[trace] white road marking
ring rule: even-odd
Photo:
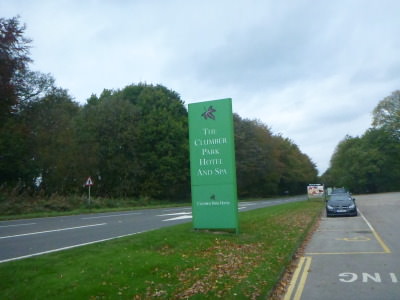
[[[160,217],[163,216],[169,216],[184,215],[192,214],[189,212],[181,212],[177,213],[172,213],[168,214],[156,215]]]
[[[22,223],[24,224],[20,224],[6,225],[0,225],[0,228],[12,227],[25,226],[34,225],[37,223]]]
[[[188,219],[192,219],[192,215],[184,215],[180,216],[173,218],[162,220],[165,221],[172,221],[177,220]]]
[[[375,231],[373,227],[361,212],[361,211],[357,209],[358,211],[358,212],[365,222],[372,232]]]
[[[192,217],[192,216],[191,212],[179,212],[175,213],[171,213],[167,214],[157,215],[158,217],[173,216],[177,216],[172,218],[171,218],[163,220],[163,222],[166,221],[170,221],[186,219],[191,219]]]
[[[192,207],[186,207],[178,208],[174,207],[176,208],[164,209],[163,211],[167,212],[169,211],[184,210],[192,210]]]
[[[4,239],[17,237],[33,235],[47,233],[63,231],[78,229],[92,227],[105,225],[108,223],[102,223],[100,224],[96,224],[80,226],[76,227],[64,228],[59,229],[51,230],[36,232],[22,234],[7,236],[0,237],[0,239]]]
[[[390,248],[386,245],[380,236],[370,223],[358,208],[358,211],[361,216],[364,220],[372,232],[375,238],[384,250],[385,253],[391,253],[391,252]]]
[[[95,219],[104,218],[115,217],[131,215],[138,215],[143,213],[125,213],[123,214],[118,214],[102,216],[88,217],[81,218],[82,220]]]
[[[73,245],[65,247],[55,249],[36,253],[31,254],[18,257],[11,258],[2,260],[0,260],[0,264],[1,263],[18,260],[32,257],[41,255],[46,254],[57,252],[70,249],[79,247],[93,244],[107,241],[115,239],[129,236],[139,234],[144,232],[146,231],[141,231],[143,232],[137,232],[118,236],[110,238],[103,239],[85,243]]]

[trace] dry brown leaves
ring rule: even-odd
[[[186,299],[197,294],[206,294],[213,291],[217,294],[213,296],[220,298],[224,297],[232,289],[234,285],[240,282],[247,277],[264,259],[259,253],[261,253],[260,249],[264,246],[260,243],[252,244],[237,244],[227,240],[215,239],[215,244],[211,247],[199,254],[209,261],[216,262],[201,276],[199,276],[200,267],[194,267],[186,269],[179,274],[179,280],[182,284],[183,288],[175,297],[178,299]]]
[[[318,227],[320,223],[320,219],[318,219],[309,231],[305,239],[302,244],[298,249],[293,258],[292,262],[283,275],[280,281],[275,288],[268,298],[270,300],[279,300],[283,299],[285,295],[291,280],[294,272],[298,264],[300,257],[304,256],[304,251],[313,234]]]

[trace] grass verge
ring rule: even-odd
[[[320,214],[323,204],[319,201],[303,201],[276,206],[240,213],[240,234],[230,234],[221,232],[193,231],[190,223],[166,228],[115,240],[33,258],[0,264],[0,295],[2,299],[217,299],[265,299],[279,281],[285,269],[291,262],[293,255]]]

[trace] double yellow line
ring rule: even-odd
[[[299,300],[301,297],[310,268],[311,263],[312,259],[311,257],[301,257],[299,261],[299,263],[295,271],[291,280],[287,291],[285,295],[284,300]]]

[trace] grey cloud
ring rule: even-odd
[[[189,1],[185,0],[159,1],[57,1],[45,0],[37,2],[0,0],[0,5],[5,18],[20,14],[28,29],[28,36],[33,39],[32,57],[35,61],[34,69],[54,74],[58,84],[65,88],[82,103],[93,93],[99,93],[105,88],[121,88],[127,84],[143,81],[163,84],[181,94],[186,102],[232,97],[235,109],[244,117],[259,119],[277,132],[294,140],[317,164],[321,172],[325,170],[334,147],[346,134],[361,134],[370,124],[370,112],[377,103],[400,86],[400,60],[398,52],[400,48],[400,2],[393,0],[286,1],[254,0]]]

